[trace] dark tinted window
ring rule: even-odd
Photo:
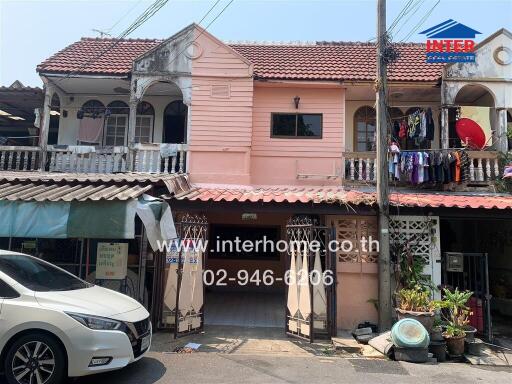
[[[0,270],[25,287],[34,291],[63,291],[81,289],[92,286],[88,283],[83,281],[72,275],[52,265],[37,259],[28,256],[20,255],[0,255]]]
[[[322,114],[290,114],[276,113],[272,115],[272,124],[271,135],[274,137],[285,137],[308,138],[321,138],[322,134]]]
[[[272,136],[295,136],[296,128],[296,115],[274,114],[273,117]]]
[[[321,115],[305,114],[299,114],[297,122],[297,136],[312,137],[321,137],[322,129],[322,120]]]
[[[0,298],[12,298],[19,297],[19,294],[15,290],[2,280],[0,280]]]

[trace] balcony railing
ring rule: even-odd
[[[137,144],[130,152],[128,147],[56,146],[48,146],[45,166],[41,167],[42,158],[42,150],[38,147],[4,146],[0,146],[0,171],[32,171],[44,168],[45,171],[54,172],[81,173],[110,173],[129,172],[150,173],[155,174],[182,173],[186,172],[186,153],[189,147],[185,144],[177,144],[170,150],[162,151],[159,144]]]
[[[30,171],[39,169],[39,165],[41,160],[41,151],[39,147],[29,146],[0,146],[0,171],[4,170],[23,171]]]
[[[343,155],[344,165],[343,180],[347,182],[356,184],[375,183],[376,179],[376,152],[345,152]],[[469,179],[463,184],[491,184],[495,180],[501,176],[501,172],[498,161],[498,152],[494,151],[467,151],[470,160],[469,171]]]

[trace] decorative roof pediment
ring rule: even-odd
[[[475,48],[475,62],[471,63],[454,63],[446,66],[445,73],[445,80],[456,79],[495,80],[512,80],[512,33],[505,28],[499,30],[478,44]]]

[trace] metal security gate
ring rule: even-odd
[[[177,220],[176,227],[179,238],[168,251],[165,257],[164,274],[162,281],[163,291],[161,295],[162,301],[160,327],[173,330],[175,338],[202,331],[204,326],[204,295],[203,272],[205,261],[204,248],[206,244],[208,224],[205,215],[182,214]]]
[[[313,343],[316,337],[330,338],[336,334],[336,265],[335,254],[329,250],[329,244],[332,237],[332,229],[328,227],[319,225],[317,220],[307,216],[297,216],[290,219],[286,227],[288,247],[287,256],[287,271],[285,275],[286,291],[286,333],[291,336],[306,339]]]
[[[468,290],[474,293],[468,304],[472,313],[469,319],[471,325],[475,327],[479,332],[485,335],[488,340],[492,340],[493,336],[492,329],[492,323],[490,303],[488,264],[488,257],[487,253],[467,253],[445,252],[443,260],[443,284],[461,290]]]

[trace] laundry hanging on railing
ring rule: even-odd
[[[388,156],[390,180],[414,184],[414,185],[427,183],[436,184],[456,182],[470,181],[470,160],[469,156],[465,150],[451,150],[401,151],[396,144],[391,144]]]

